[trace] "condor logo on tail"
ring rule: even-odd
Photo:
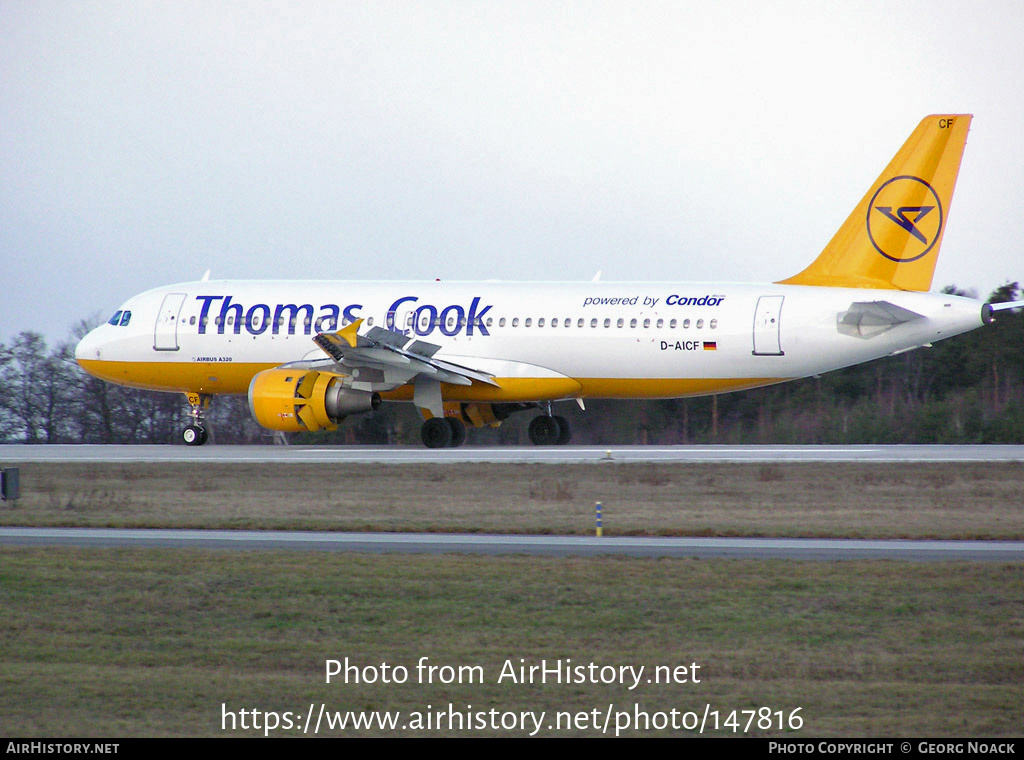
[[[940,199],[929,183],[917,177],[904,175],[893,178],[884,183],[873,196],[868,206],[867,229],[869,237],[876,250],[887,259],[899,263],[913,262],[923,257],[933,248],[941,233],[943,221],[943,211]]]

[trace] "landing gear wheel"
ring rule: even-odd
[[[452,445],[453,435],[453,429],[445,417],[434,417],[424,422],[421,429],[421,439],[425,446],[429,448],[444,448]]]
[[[467,434],[466,426],[459,420],[453,417],[445,417],[452,431],[452,439],[449,447],[456,448],[462,446],[466,440]]]
[[[568,420],[561,416],[554,416],[552,419],[559,425],[559,434],[555,443],[558,445],[565,445],[570,442],[572,435],[570,426]]]
[[[203,445],[207,440],[208,435],[205,428],[195,425],[189,425],[183,430],[182,435],[185,444],[192,446],[196,446]]]
[[[557,443],[561,435],[561,431],[558,418],[543,415],[535,418],[531,421],[528,429],[528,433],[531,443],[538,446],[553,445]]]
[[[182,438],[185,444],[192,446],[199,446],[206,443],[208,436],[204,423],[204,410],[208,408],[212,396],[188,391],[186,395],[190,408],[190,412],[193,422],[182,431]]]

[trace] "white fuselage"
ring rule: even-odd
[[[499,388],[444,386],[445,399],[542,401],[563,398],[651,398],[696,395],[757,386],[807,376],[889,355],[977,328],[984,323],[981,301],[949,295],[903,291],[765,284],[561,283],[451,282],[203,281],[158,288],[131,298],[119,310],[132,316],[94,329],[80,342],[75,356],[87,371],[118,383],[159,390],[201,393],[245,393],[254,373],[289,362],[326,358],[310,339],[319,332],[332,332],[357,319],[363,319],[359,334],[376,325],[440,347],[435,357],[495,376]],[[870,319],[860,326],[841,323],[854,305],[880,303],[914,315],[885,325]]]

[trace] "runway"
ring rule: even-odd
[[[876,559],[911,561],[937,561],[941,560],[1018,562],[1024,560],[1024,541],[857,540],[836,539],[695,538],[691,537],[665,538],[568,536],[533,536],[482,534],[338,533],[328,532],[51,528],[0,528],[0,546],[51,546],[241,550],[265,550],[340,551],[382,553],[565,556],[607,556],[699,558],[775,559],[830,561]]]
[[[401,464],[424,463],[525,463],[690,462],[761,462],[1024,462],[1024,445],[874,445],[852,446],[648,446],[464,447],[456,449],[429,449],[417,447],[230,446],[136,445],[0,445],[0,466],[37,462],[93,462],[110,463],[135,462],[305,463],[386,463]]]

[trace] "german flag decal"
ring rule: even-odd
[[[703,349],[706,351],[713,351],[717,350],[717,341],[703,341]]]

